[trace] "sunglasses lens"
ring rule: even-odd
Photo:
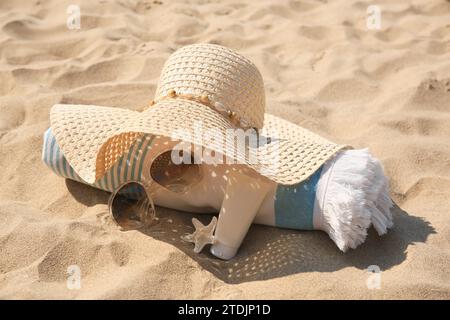
[[[187,189],[195,183],[201,180],[201,172],[199,164],[194,164],[194,159],[191,155],[187,159],[187,163],[181,163],[177,164],[172,161],[171,156],[171,151],[167,151],[156,158],[152,164],[150,171],[153,180],[161,186],[175,193],[183,193],[187,191]]]
[[[114,221],[124,230],[137,229],[149,226],[155,218],[155,212],[154,203],[147,193],[145,189],[141,184],[134,182],[130,182],[120,187],[112,196],[109,203],[110,208],[110,213]]]

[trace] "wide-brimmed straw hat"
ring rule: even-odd
[[[225,156],[228,161],[232,160],[244,164],[277,183],[288,185],[296,184],[306,179],[339,150],[346,147],[331,142],[299,126],[265,112],[265,99],[263,79],[255,65],[246,58],[225,47],[209,44],[197,44],[183,47],[172,54],[164,65],[153,103],[149,108],[141,112],[118,108],[81,105],[55,105],[50,112],[51,128],[64,155],[77,174],[88,183],[93,183],[102,177],[140,136],[147,134],[169,137],[192,144]],[[237,129],[246,130],[253,133],[248,136],[258,138],[257,143],[246,144],[244,148],[236,147],[236,135],[229,134]]]

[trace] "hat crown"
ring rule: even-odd
[[[172,54],[164,65],[156,92],[155,101],[165,98],[175,91],[178,96],[188,95],[196,97],[208,97],[209,105],[218,111],[232,113],[239,120],[238,123],[243,127],[263,128],[265,109],[265,102],[264,85],[262,77],[256,66],[251,61],[239,54],[227,48],[212,44],[196,44],[183,47]]]

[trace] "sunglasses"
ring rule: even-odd
[[[120,186],[116,190],[111,196],[108,203],[110,215],[119,227],[123,230],[140,229],[150,226],[155,220],[156,216],[156,212],[153,200],[150,192],[150,188],[141,182],[134,181],[124,183]]]
[[[123,184],[116,189],[111,196],[108,203],[110,215],[117,225],[124,231],[128,230],[145,228],[155,224],[157,220],[155,206],[152,197],[156,188],[164,188],[174,193],[181,194],[185,193],[194,185],[202,179],[201,169],[199,164],[195,164],[192,155],[189,163],[185,163],[177,164],[172,161],[171,155],[171,151],[165,151],[154,158],[150,167],[150,177],[141,181],[130,181]]]

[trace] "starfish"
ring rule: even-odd
[[[189,242],[195,243],[194,250],[195,253],[200,253],[206,244],[214,244],[214,236],[213,234],[215,230],[217,223],[217,217],[214,216],[211,221],[207,226],[203,225],[198,219],[194,218],[191,220],[196,230],[191,234],[187,234],[182,236],[182,240]]]

